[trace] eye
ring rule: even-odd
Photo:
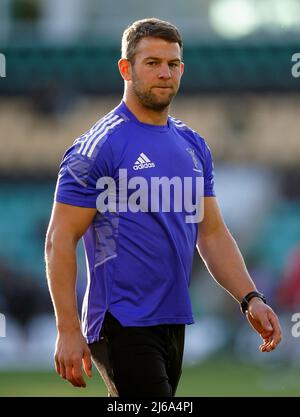
[[[150,61],[146,63],[148,64],[146,65],[153,66],[157,64],[155,61]]]
[[[171,68],[175,68],[179,66],[179,63],[175,62],[174,63],[170,63],[169,65]]]

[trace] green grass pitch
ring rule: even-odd
[[[267,367],[251,366],[224,359],[204,363],[195,367],[185,367],[179,384],[176,396],[259,396],[300,396],[300,368],[294,368],[287,366]],[[74,388],[68,383],[56,375],[54,371],[19,372],[13,371],[0,372],[0,396],[98,396],[106,397],[106,389],[95,368],[92,379],[85,378],[87,383],[87,388],[83,389]]]

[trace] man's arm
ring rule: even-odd
[[[236,243],[225,224],[223,219],[215,197],[204,197],[204,220],[199,224],[197,246],[200,255],[214,279],[234,297],[240,303],[244,296],[252,291],[258,291],[248,272],[242,256]],[[260,334],[264,341],[260,347],[261,351],[271,351],[278,345],[281,339],[281,331],[278,319],[276,315],[270,307],[263,303],[260,298],[255,297],[250,300],[248,308],[247,317],[253,328]]]
[[[65,204],[58,203],[54,203],[52,214],[46,238],[46,246],[45,250],[46,268],[48,284],[54,307],[58,332],[55,355],[55,364],[57,373],[77,387],[85,387],[85,383],[83,378],[81,365],[83,360],[84,369],[87,375],[91,377],[91,366],[90,351],[82,334],[78,314],[76,298],[76,276],[77,272],[76,261],[76,248],[78,242],[91,223],[96,213],[96,209],[77,207]]]

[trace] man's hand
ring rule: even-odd
[[[82,361],[83,363],[84,371],[88,377],[92,377],[92,372],[91,353],[80,330],[74,330],[70,331],[59,331],[57,337],[55,355],[54,357],[55,361],[56,372],[63,378],[68,380],[74,387],[86,387],[82,372]]]
[[[275,349],[281,340],[281,329],[278,318],[274,311],[260,299],[255,297],[250,300],[248,308],[248,312],[246,314],[248,320],[251,325],[259,334],[262,338],[264,342],[259,347],[262,352],[269,352]]]

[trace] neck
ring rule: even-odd
[[[123,100],[128,108],[136,117],[140,122],[149,124],[158,125],[166,125],[167,123],[169,110],[169,106],[162,110],[161,111],[157,110],[153,110],[146,107],[142,104],[131,94],[125,91],[123,98]]]

